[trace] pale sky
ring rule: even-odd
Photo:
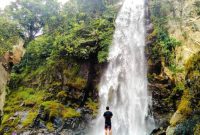
[[[11,1],[12,2],[16,0],[0,0],[0,9],[4,9],[6,5],[9,5]],[[69,0],[57,0],[63,4]]]

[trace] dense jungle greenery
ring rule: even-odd
[[[13,45],[17,44],[19,40],[23,40],[26,51],[20,63],[12,67],[11,75],[7,90],[7,94],[4,109],[4,114],[0,121],[0,134],[9,134],[15,130],[19,132],[35,128],[47,128],[49,132],[53,132],[61,127],[65,128],[65,122],[72,119],[85,121],[85,114],[89,114],[92,120],[97,115],[98,105],[98,84],[101,75],[107,65],[107,61],[108,53],[115,27],[115,19],[120,7],[117,3],[121,0],[72,0],[62,5],[55,0],[17,0],[0,12],[0,56],[2,56],[8,51],[12,51]],[[163,125],[158,122],[161,130],[165,133],[168,127],[173,127],[176,135],[184,135],[193,134],[198,135],[200,131],[199,113],[200,109],[199,93],[200,87],[200,56],[199,52],[192,54],[181,66],[180,62],[182,58],[177,56],[181,53],[176,50],[184,47],[184,42],[188,42],[189,38],[183,25],[184,19],[183,20],[184,9],[179,10],[176,1],[171,2],[167,0],[151,0],[149,5],[150,15],[150,20],[153,25],[151,30],[147,36],[147,42],[150,42],[146,49],[149,69],[148,73],[149,89],[152,93],[153,103],[153,114],[156,119],[166,122]],[[183,41],[172,35],[169,30],[172,26],[168,25],[171,20],[178,22],[177,30],[180,26]],[[195,0],[192,4],[192,14],[199,19],[200,11],[200,0]],[[190,30],[199,33],[198,24],[192,24]],[[185,1],[190,4],[190,0],[181,0],[177,2],[182,6]],[[76,122],[70,125],[76,125]]]
[[[84,106],[89,109],[94,116],[97,112],[97,100],[95,96],[96,92],[96,83],[93,81],[96,75],[99,76],[98,66],[106,62],[107,60],[109,46],[111,45],[114,28],[115,17],[119,7],[113,5],[118,1],[106,0],[98,1],[90,0],[89,1],[81,0],[71,1],[61,6],[56,0],[19,0],[6,7],[4,11],[1,11],[0,26],[1,24],[0,32],[1,40],[0,55],[3,55],[7,51],[11,51],[13,45],[15,45],[19,39],[23,39],[26,52],[20,64],[14,66],[12,72],[8,90],[8,94],[4,110],[4,116],[2,120],[1,129],[1,133],[9,133],[15,129],[18,129],[20,124],[23,128],[32,126],[38,114],[38,110],[43,108],[48,118],[43,119],[47,128],[51,131],[55,126],[52,124],[56,116],[64,119],[74,117],[80,117],[80,112],[75,111],[79,108]],[[16,112],[27,112],[27,116],[24,121],[20,115],[13,119],[9,119],[14,116]]]

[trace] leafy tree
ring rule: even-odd
[[[32,70],[36,70],[38,67],[43,66],[47,63],[47,60],[50,56],[52,51],[54,50],[53,45],[53,38],[49,37],[51,36],[43,35],[30,42],[26,49],[26,51],[25,55],[22,60],[20,64],[16,65],[14,68],[15,71],[20,73],[22,72],[26,72],[28,73],[32,71]]]
[[[181,42],[178,41],[174,38],[169,36],[168,29],[167,25],[169,17],[167,15],[168,12],[172,12],[172,14],[174,10],[168,1],[163,4],[161,1],[154,0],[151,9],[151,18],[154,25],[154,30],[150,36],[149,37],[150,40],[155,40],[150,38],[152,38],[156,37],[156,38],[151,51],[153,58],[153,59],[157,59],[161,58],[170,69],[173,70],[176,68],[175,59],[176,58],[175,49],[176,47],[181,45]]]
[[[88,26],[86,24],[82,22],[73,24],[72,29],[68,32],[71,33],[65,36],[60,35],[56,37],[55,44],[55,48],[59,49],[60,54],[61,56],[65,56],[72,57],[72,58],[85,60],[90,59],[90,55],[95,54],[98,60],[99,58],[99,62],[103,62],[106,60],[109,46],[111,44],[113,31],[114,31],[114,27],[113,23],[107,20],[102,18],[103,19],[99,19],[91,20]]]
[[[1,56],[7,51],[11,50],[13,45],[17,44],[18,38],[19,40],[20,30],[18,28],[16,23],[12,21],[7,19],[7,18],[1,16],[0,19],[0,56]]]
[[[25,37],[26,41],[30,41],[35,38],[37,34],[41,34],[42,33],[42,29],[45,25],[50,19],[52,17],[57,15],[59,11],[59,5],[57,1],[53,0],[16,0],[18,1],[14,2],[9,6],[6,9],[12,19],[17,20],[20,25],[21,28],[24,32],[24,39]]]
[[[105,6],[102,0],[77,0],[78,5],[80,9],[80,11],[84,12],[92,16],[93,17],[97,17],[103,13],[104,10],[105,12]]]

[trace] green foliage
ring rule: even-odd
[[[183,95],[181,94],[183,94],[185,89],[186,89],[185,87],[185,83],[181,82],[178,82],[175,87],[174,87],[172,92],[169,97],[170,98],[166,100],[176,100],[178,96],[179,97]]]
[[[185,90],[185,84],[183,82],[179,82],[179,83],[175,85],[177,86],[173,89],[176,91],[180,91],[181,92]]]
[[[102,1],[88,1],[86,2],[81,0],[79,1],[71,1],[64,6],[61,16],[66,19],[61,19],[62,23],[57,26],[56,36],[55,40],[54,45],[56,49],[54,51],[54,55],[62,57],[64,56],[70,58],[76,59],[87,60],[96,55],[99,62],[105,62],[108,55],[108,48],[111,43],[114,30],[114,21],[116,14],[117,10],[112,7],[97,8],[102,6],[97,3],[102,3]],[[91,10],[95,10],[95,12],[90,12]],[[63,31],[63,29],[64,28],[67,30]],[[61,32],[63,34],[57,34]]]
[[[169,66],[173,66],[175,63],[175,48],[181,44],[180,42],[173,38],[169,37],[168,32],[166,30],[162,29],[161,29],[157,26],[155,26],[155,28],[157,32],[156,34],[157,40],[154,47],[153,48],[154,52],[152,52],[156,55],[160,55],[158,56],[164,57],[165,61],[165,63]]]
[[[86,85],[86,79],[79,77],[73,77],[75,78],[71,78],[71,80],[67,81],[67,85],[73,88],[75,88],[79,90],[82,90]]]
[[[53,49],[53,39],[49,36],[45,35],[37,38],[29,43],[29,46],[27,46],[26,52],[19,65],[14,66],[13,71],[16,72],[12,74],[13,76],[11,79],[11,87],[16,86],[16,84],[19,84],[20,80],[28,81],[24,79],[29,79],[35,75],[36,74],[41,74],[46,69],[50,69],[51,64],[46,64],[48,63],[48,59],[51,55]],[[13,86],[13,83],[17,83],[15,84]]]
[[[198,52],[198,53],[194,55],[187,61],[185,65],[187,72],[187,77],[186,75],[187,83],[187,84],[191,92],[192,91],[195,95],[199,95],[197,94],[200,93],[199,89],[200,91],[200,52]]]
[[[169,2],[165,1],[163,1],[153,0],[152,2],[152,6],[150,7],[151,9],[151,15],[153,22],[161,28],[166,28],[167,21],[168,17],[168,13],[172,10],[172,7]]]
[[[18,117],[13,118],[15,119],[11,119],[7,121],[6,120],[6,124],[5,122],[2,126],[1,124],[0,131],[4,131],[6,132],[2,132],[6,135],[10,135],[14,130],[17,130],[14,128],[20,124],[20,118]],[[6,129],[7,127],[7,131]]]
[[[58,98],[63,98],[67,97],[66,91],[61,91],[55,96]]]
[[[63,118],[67,118],[80,117],[80,113],[75,110],[76,109],[71,108],[67,108],[63,110]]]
[[[21,63],[21,67],[22,66],[26,68],[29,68],[34,70],[40,66],[45,65],[46,63],[47,58],[50,57],[51,53],[53,49],[53,45],[52,45],[53,43],[52,38],[48,36],[41,36],[39,37],[33,41],[29,43],[29,47],[28,45],[25,56],[24,55],[23,59]]]
[[[1,15],[0,20],[0,56],[1,56],[6,52],[12,50],[13,45],[19,44],[18,43],[20,30],[18,28],[16,23],[12,21],[5,17],[1,17],[4,15]]]
[[[47,22],[44,28],[45,34],[28,43],[27,51],[20,64],[15,66],[13,70],[17,73],[27,72],[25,73],[28,74],[34,70],[34,71],[44,65],[49,65],[46,67],[54,67],[56,61],[62,58],[66,59],[79,60],[83,60],[87,61],[90,59],[97,59],[99,63],[106,62],[108,54],[109,47],[112,41],[112,37],[114,30],[114,21],[117,10],[111,7],[110,7],[103,12],[102,15],[95,19],[91,18],[91,16],[87,15],[86,12],[80,12],[81,9],[78,6],[76,2],[70,2],[69,6],[65,5],[61,13],[57,16],[50,16],[51,21]],[[78,7],[77,12],[70,13],[66,13],[69,9],[70,5],[73,5],[73,7]]]
[[[22,121],[22,124],[23,128],[26,127],[30,126],[32,124],[38,113],[37,112],[40,106],[44,106],[45,113],[49,115],[49,120],[52,120],[52,118],[59,117],[57,116],[64,118],[79,117],[80,115],[81,114],[74,109],[69,107],[66,107],[62,104],[57,101],[55,101],[51,98],[52,100],[53,101],[44,101],[50,98],[49,97],[49,96],[52,97],[53,96],[47,92],[49,91],[37,90],[32,89],[34,88],[29,88],[21,87],[17,90],[11,92],[13,93],[10,93],[6,102],[4,110],[5,115],[3,117],[2,126],[5,127],[6,127],[8,122],[9,122],[11,117],[13,117],[14,113],[17,112],[24,112],[28,111],[28,114],[25,120]],[[15,128],[20,120],[22,120],[22,118],[20,117],[15,120],[10,120],[14,123],[12,125],[8,125]],[[59,96],[63,93],[61,92],[60,92]],[[48,129],[51,130],[51,129],[52,128]],[[49,126],[51,125],[46,125]]]
[[[94,116],[96,116],[98,112],[98,103],[97,103],[93,101],[91,101],[93,100],[89,98],[87,102],[86,103],[86,107],[91,110]]]
[[[78,75],[78,74],[80,70],[80,68],[79,70],[80,66],[75,64],[71,67],[73,68],[64,69],[63,73],[66,78],[68,78],[66,82],[66,84],[70,87],[78,89],[76,90],[81,90],[86,86],[87,80],[84,78]]]
[[[175,90],[178,89],[184,89],[183,93],[182,97],[181,98],[180,102],[177,108],[177,110],[173,116],[172,117],[170,121],[170,123],[172,126],[176,126],[177,124],[181,123],[186,120],[190,117],[193,110],[191,103],[191,100],[192,96],[188,89],[185,89],[184,88],[183,84],[178,84],[176,88],[174,88],[176,89],[172,91],[175,92],[173,91],[177,92],[175,94],[180,94],[176,91]],[[175,101],[176,95],[173,96],[175,97],[172,97]],[[172,96],[171,94],[170,96]]]
[[[52,123],[50,122],[49,121],[46,125],[47,129],[51,132],[53,132],[55,130]]]
[[[173,73],[173,75],[176,75],[176,73],[183,73],[184,69],[184,67],[178,66],[176,64],[175,60],[171,62],[173,62],[173,64],[169,65],[170,72],[171,70]],[[175,58],[174,57],[174,59],[175,59]]]
[[[176,61],[176,56],[175,51],[176,47],[181,45],[181,43],[174,38],[169,36],[167,25],[168,20],[167,13],[168,15],[168,11],[173,10],[169,7],[171,7],[169,3],[166,3],[166,5],[158,1],[154,1],[154,3],[151,10],[152,18],[151,18],[153,22],[154,26],[154,31],[149,35],[148,40],[153,40],[153,38],[156,38],[156,42],[154,44],[152,48],[152,53],[153,59],[155,59],[162,58],[167,66],[168,66],[170,70],[175,71],[177,70],[176,64],[175,59]]]
[[[26,118],[22,123],[23,127],[26,127],[32,124],[37,115],[37,112],[35,111],[31,111],[33,112],[29,112]]]
[[[80,115],[81,114],[75,111],[77,110],[73,110],[75,109],[65,107],[64,105],[56,101],[45,101],[47,102],[43,102],[42,105],[43,106],[44,106],[45,111],[49,114],[50,120],[51,118],[60,117],[66,118],[79,117]]]
[[[10,114],[5,114],[3,117],[2,122],[0,123],[4,124],[8,121],[11,116]]]
[[[9,83],[9,87],[12,89],[17,89],[19,86],[21,82],[25,77],[26,74],[25,73],[19,74],[12,72],[11,75],[11,79]]]
[[[94,16],[94,17],[98,15],[99,14],[100,14],[105,10],[105,6],[103,2],[103,0],[86,0],[88,1],[82,0],[77,0],[77,3],[79,7],[80,11],[84,12],[88,14],[90,14],[90,16]]]
[[[24,109],[24,107],[35,106],[37,107],[38,106],[44,101],[42,100],[48,96],[47,92],[41,91],[43,90],[37,91],[39,90],[35,90],[32,88],[28,88],[20,87],[19,89],[12,92],[9,96],[6,102],[6,107],[5,105],[4,112],[7,113],[12,113],[16,111],[19,111]]]
[[[50,16],[54,16],[58,15],[59,7],[58,3],[54,0],[18,0],[6,8],[8,9],[6,9],[10,16],[15,20],[17,20],[21,27],[21,28],[24,32],[24,37],[29,41],[33,39],[40,31],[45,25],[49,20]]]
[[[103,2],[106,6],[110,6],[118,3],[119,2],[121,2],[121,0],[103,0]]]
[[[195,5],[197,15],[199,15],[200,17],[200,1],[198,0],[196,0],[194,3],[194,7]]]
[[[195,70],[199,70],[200,68],[200,62],[199,64],[200,58],[200,52],[198,52],[198,53],[193,55],[185,64],[186,70],[189,72]]]
[[[97,32],[98,36],[99,44],[99,49],[100,47],[98,54],[98,59],[99,63],[105,62],[107,60],[109,49],[110,44],[111,46],[113,36],[114,28],[114,27],[113,23],[105,19],[100,19],[102,20],[96,20],[94,23],[94,27],[97,27],[98,28],[96,32]]]
[[[196,125],[194,129],[194,135],[199,135],[200,133],[200,123],[196,124]]]
[[[199,53],[193,55],[186,63],[185,65],[187,73],[186,78],[186,85],[188,89],[189,89],[191,94],[193,95],[191,101],[191,105],[194,111],[195,110],[200,110],[200,101],[197,99],[199,99],[200,91],[200,52],[197,52]]]
[[[64,36],[59,36],[56,38],[55,45],[57,49],[58,47],[61,57],[62,55],[70,57],[81,59],[85,59],[85,60],[89,59],[92,54],[98,53],[98,56],[99,62],[104,62],[107,57],[108,49],[109,45],[111,44],[114,27],[113,22],[111,22],[107,20],[102,18],[103,19],[96,19],[90,20],[89,24],[87,24],[83,22],[78,23],[74,23],[68,35]]]
[[[185,90],[184,93],[184,95],[183,95],[180,103],[177,110],[182,114],[185,116],[190,115],[192,111],[191,106],[191,101],[190,103],[191,96],[188,90]]]

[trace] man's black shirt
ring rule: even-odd
[[[106,111],[103,116],[105,117],[105,124],[107,125],[111,125],[111,119],[113,115],[112,112],[108,111]]]

